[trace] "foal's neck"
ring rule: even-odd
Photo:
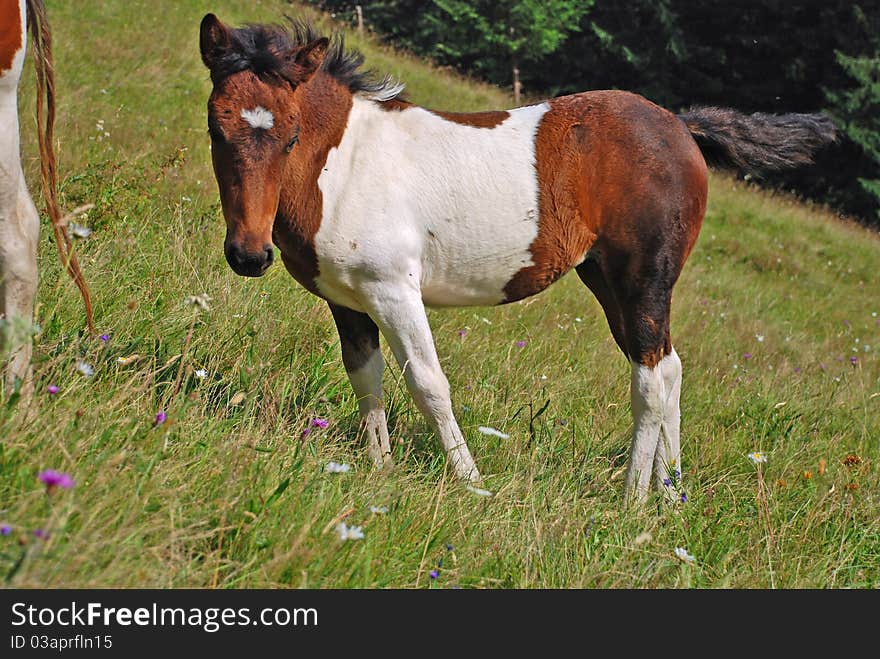
[[[294,148],[284,173],[280,188],[279,204],[272,237],[282,250],[292,257],[303,250],[310,251],[312,240],[320,225],[323,204],[318,180],[330,152],[339,145],[344,134],[353,102],[352,94],[347,87],[328,74],[320,72],[299,90],[300,128],[299,142]]]
[[[300,145],[303,149],[293,160],[298,165],[307,159],[312,161],[319,173],[328,152],[340,143],[347,124],[353,101],[352,92],[344,85],[331,76],[323,72],[319,72],[301,90],[303,97],[301,101],[301,124]],[[325,158],[315,158],[321,154]]]

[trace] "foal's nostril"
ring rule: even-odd
[[[274,259],[274,251],[272,245],[268,245],[264,247],[264,249],[266,255],[264,269],[269,267],[273,263]]]

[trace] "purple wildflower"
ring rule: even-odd
[[[323,429],[329,427],[329,421],[325,419],[321,418],[316,418],[312,420],[311,425],[315,427]]]
[[[42,528],[38,528],[33,531],[33,533],[34,537],[42,539],[44,539],[48,537],[48,533],[43,529]]]
[[[681,472],[678,470],[674,470],[675,477],[677,478],[681,478]]]
[[[682,493],[680,498],[682,503],[686,503],[687,501],[687,495],[684,493]]]
[[[64,489],[68,489],[73,487],[75,483],[69,474],[50,469],[39,472],[38,480],[46,485],[47,491],[50,492],[56,487],[60,487]]]
[[[800,367],[795,367],[794,369],[794,373],[799,374],[803,371],[802,370]]]
[[[0,525],[0,535],[5,536],[7,536],[11,534],[13,529],[11,525],[7,524],[2,524],[4,525]]]
[[[849,360],[852,365],[856,365],[860,362],[859,361],[858,357],[854,356],[851,356]]]
[[[154,427],[161,425],[167,421],[167,415],[165,411],[160,410],[156,415],[153,423]]]
[[[306,427],[308,428],[305,428],[301,435],[301,438],[304,439],[311,433],[311,427]]]
[[[109,341],[109,337],[110,338],[108,334],[101,334],[99,338],[101,341],[105,343]]]
[[[523,348],[526,346],[527,342],[524,340],[519,340],[516,342],[516,346],[519,348]]]
[[[447,543],[445,546],[447,551],[452,551],[453,549],[453,545]]]
[[[663,479],[663,485],[667,487],[671,487],[672,483],[671,479],[667,477]]]
[[[458,334],[461,339],[463,339],[465,338],[467,334],[467,330],[465,329],[460,329],[459,331],[458,329]]]
[[[429,575],[432,580],[436,580],[438,578],[439,574],[438,570],[434,569],[429,572]]]
[[[47,386],[47,391],[48,393],[53,395],[57,394],[60,390],[58,386],[54,384],[51,384]]]
[[[743,354],[743,358],[747,360],[752,358],[752,354],[747,352]]]

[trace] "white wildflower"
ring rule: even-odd
[[[76,363],[76,368],[83,376],[90,377],[94,375],[94,369],[91,365],[84,361],[80,361]]]
[[[193,305],[204,311],[210,310],[209,303],[212,299],[206,294],[201,294],[199,295],[191,295],[186,297],[184,301],[186,305]]]
[[[362,527],[354,526],[349,527],[345,522],[340,522],[336,525],[336,529],[341,541],[354,540],[359,540],[364,538]]]
[[[389,510],[387,506],[370,506],[370,512],[374,514],[387,514]]]
[[[207,370],[205,369],[198,369],[194,371],[194,375],[199,379],[204,379],[207,375]]]
[[[503,439],[507,439],[511,436],[494,428],[485,426],[478,427],[478,432],[485,435],[495,436]]]
[[[343,463],[339,463],[332,461],[327,463],[325,467],[325,471],[329,473],[344,473],[349,472],[351,468],[349,464]]]
[[[469,491],[479,496],[484,496],[486,497],[493,496],[492,492],[488,490],[469,485],[465,488]]]
[[[82,239],[84,240],[89,238],[93,232],[92,228],[78,224],[74,222],[69,222],[68,225],[71,234],[76,238]]]
[[[757,334],[756,333],[755,337],[758,342],[763,342],[765,337],[763,336],[765,335]]]
[[[766,454],[760,451],[756,451],[748,454],[747,456],[752,462],[756,464],[761,463],[766,463],[768,458]]]
[[[675,555],[681,560],[687,563],[692,563],[696,561],[695,557],[688,552],[685,548],[681,547],[676,547],[674,550]]]

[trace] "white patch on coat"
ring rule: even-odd
[[[682,368],[680,359],[674,349],[652,369],[632,361],[631,382],[631,400],[634,428],[626,479],[626,495],[639,501],[647,495],[653,472],[658,488],[664,488],[662,481],[675,471],[681,473],[680,450],[680,411],[679,406]],[[671,488],[661,490],[669,494],[675,494]]]
[[[251,110],[242,109],[240,115],[252,128],[268,130],[274,126],[274,116],[272,112],[260,106],[258,106]]]
[[[511,110],[509,118],[491,129],[454,123],[417,106],[389,113],[372,102],[355,96],[344,135],[338,147],[331,150],[318,182],[323,198],[322,222],[314,241],[319,263],[318,289],[331,300],[357,310],[364,310],[363,282],[386,282],[390,291],[402,286],[419,290],[425,304],[437,306],[490,305],[504,301],[504,287],[519,270],[534,264],[529,249],[538,232],[538,183],[535,162],[535,137],[542,118],[550,106],[546,103]]]

